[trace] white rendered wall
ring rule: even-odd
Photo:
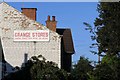
[[[0,24],[0,28],[2,32],[1,36],[3,47],[5,59],[10,65],[14,67],[17,66],[21,66],[24,61],[24,54],[27,53],[28,55],[28,59],[35,55],[35,56],[38,55],[43,55],[48,61],[52,61],[58,64],[59,67],[61,67],[61,46],[60,48],[61,39],[60,34],[59,36],[56,32],[50,31],[50,40],[47,42],[35,42],[37,43],[31,42],[17,42],[13,41],[13,36],[14,30],[36,30],[40,29],[43,30],[47,30],[47,28],[40,24],[35,21],[31,20],[25,16],[20,12],[16,10],[10,6],[5,3],[1,3],[0,6],[2,5],[2,13],[4,14],[3,17],[2,22]]]

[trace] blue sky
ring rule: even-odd
[[[0,1],[11,2],[97,2],[101,0],[0,0]],[[115,0],[113,1],[117,1],[119,0]],[[103,0],[105,1],[107,0]]]
[[[89,58],[91,60],[97,61],[97,55],[94,55],[91,53],[90,52],[91,49],[89,47],[92,43],[90,36],[90,34],[89,32],[85,30],[85,24],[84,26],[83,22],[87,22],[91,24],[93,27],[94,25],[93,23],[95,19],[97,16],[98,18],[97,5],[99,3],[95,2],[35,2],[37,3],[33,2],[30,3],[26,2],[22,3],[19,2],[15,3],[10,3],[8,4],[19,10],[20,11],[21,11],[21,7],[32,8],[37,8],[37,22],[39,22],[44,25],[48,15],[52,16],[56,16],[56,20],[58,21],[57,26],[57,28],[71,28],[74,44],[75,50],[76,51],[72,58],[73,62],[77,62],[75,61],[79,60],[79,57],[82,56]]]
[[[11,2],[100,2],[98,1],[105,2],[119,2],[120,0],[0,0],[0,1]]]

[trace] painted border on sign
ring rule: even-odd
[[[14,41],[49,41],[49,30],[15,30],[14,33]]]

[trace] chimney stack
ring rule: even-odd
[[[52,20],[50,20],[50,17],[49,14],[46,22],[46,27],[51,30],[53,31],[57,31],[56,30],[57,21],[55,20],[55,16],[52,16]]]
[[[37,8],[21,8],[23,14],[27,16],[29,18],[33,20],[36,20],[36,14]]]

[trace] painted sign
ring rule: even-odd
[[[49,41],[49,30],[15,30],[14,33],[14,41]]]

